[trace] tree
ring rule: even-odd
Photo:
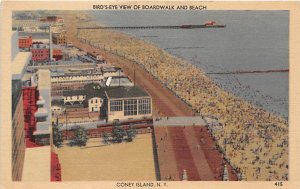
[[[86,146],[87,140],[88,140],[87,133],[86,129],[84,127],[78,126],[80,127],[76,127],[74,131],[74,135],[70,142],[71,145],[84,146]]]
[[[110,136],[108,132],[104,132],[102,138],[102,143],[107,144],[109,143],[109,138]]]
[[[127,140],[128,142],[132,142],[133,140],[133,138],[135,138],[137,134],[137,130],[132,128],[130,125],[129,127],[126,131]]]
[[[123,139],[126,134],[125,130],[120,126],[119,125],[115,125],[114,127],[113,125],[112,132],[112,136],[114,141],[120,143],[121,143]]]
[[[53,143],[57,148],[58,146],[58,148],[62,146],[63,142],[63,134],[62,130],[59,129],[57,125],[53,125],[52,129],[53,133],[52,132],[53,136]]]

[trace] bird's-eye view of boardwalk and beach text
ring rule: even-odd
[[[12,95],[12,175],[13,181],[186,181],[287,181],[289,177],[288,106],[289,48],[289,11],[281,11],[141,11],[46,11],[14,11],[12,17],[11,49]]]

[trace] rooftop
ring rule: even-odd
[[[38,88],[41,89],[50,89],[51,87],[50,71],[47,69],[39,69],[37,73],[38,73]]]
[[[51,151],[50,146],[43,146],[45,147],[27,148],[26,147],[25,154],[25,155],[22,181],[45,181],[49,182],[50,178],[50,153]]]
[[[117,72],[118,70],[122,71],[121,70],[120,68],[112,67],[102,67],[102,72]]]
[[[14,59],[12,63],[12,79],[21,79],[30,60],[31,56],[31,52],[19,52]]]
[[[107,86],[112,86],[110,87],[117,86],[134,86],[134,84],[130,81],[128,77],[124,76],[118,76],[114,77],[109,77],[106,83]]]
[[[86,91],[84,90],[69,90],[67,91],[63,91],[63,96],[75,96],[82,95],[86,95]]]
[[[48,49],[49,47],[50,46],[42,43],[33,43],[32,45],[32,49]]]
[[[31,36],[19,36],[19,39],[26,39],[31,38]]]
[[[141,88],[137,86],[132,86],[134,87],[118,87],[112,88],[106,91],[107,97],[111,99],[126,98],[143,97],[149,97],[149,95],[146,91]]]
[[[22,81],[20,80],[12,80],[12,117],[13,117],[17,106],[20,98],[22,94]]]
[[[30,36],[28,35],[32,36],[33,39],[49,39],[49,33],[47,32],[19,32],[19,34],[20,38],[22,36]]]

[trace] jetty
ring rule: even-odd
[[[205,74],[208,74],[213,75],[213,74],[217,75],[218,73],[219,75],[226,74],[245,74],[260,73],[274,73],[285,72],[289,72],[289,69],[278,69],[274,70],[263,70],[247,71],[240,71],[224,72],[209,72]]]

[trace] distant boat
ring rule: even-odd
[[[180,28],[185,29],[201,28],[222,28],[227,26],[225,25],[220,25],[216,24],[216,21],[209,21],[204,24],[202,25],[181,25]]]

